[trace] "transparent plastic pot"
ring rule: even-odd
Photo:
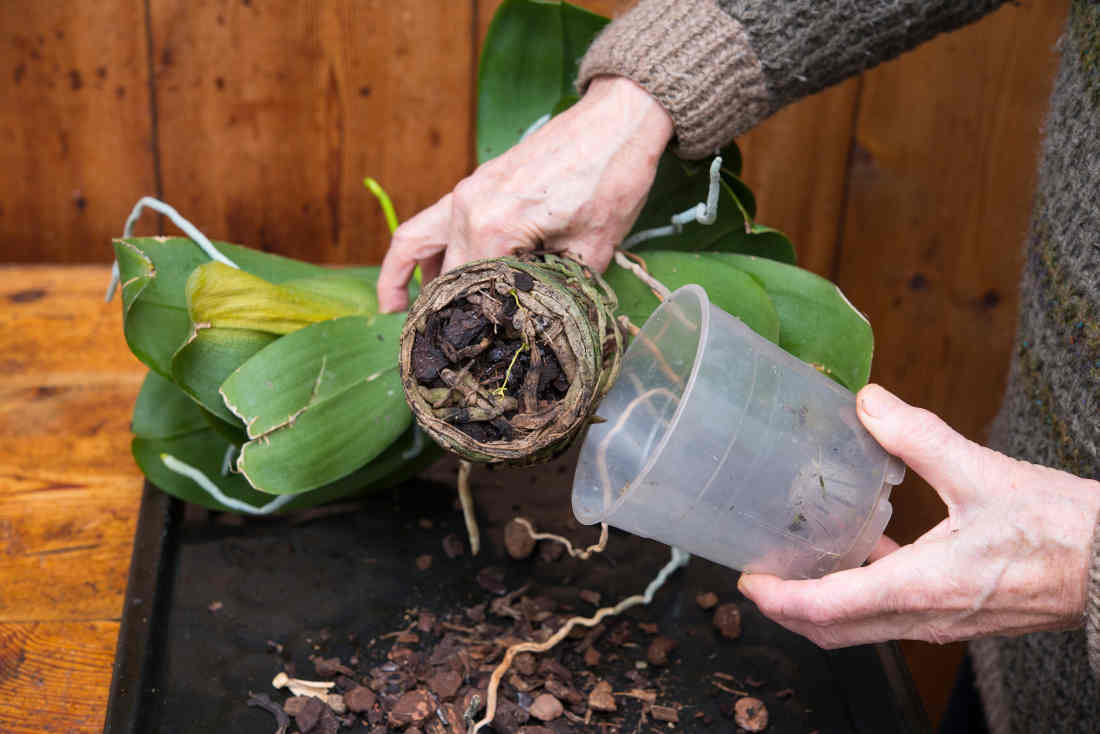
[[[854,394],[712,305],[701,287],[691,284],[679,289],[652,314],[626,351],[620,376],[596,412],[605,422],[591,425],[582,447],[572,490],[573,515],[584,525],[601,522],[687,551],[737,570],[772,573],[785,578],[812,578],[860,565],[869,555],[892,514],[889,492],[904,477],[904,464],[884,450],[857,420]]]

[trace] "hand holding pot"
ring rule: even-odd
[[[672,134],[672,120],[655,99],[630,80],[620,77],[598,77],[592,81],[583,99],[505,153],[483,165],[456,186],[453,192],[396,229],[377,284],[382,311],[398,311],[407,306],[406,286],[416,265],[420,264],[425,281],[466,262],[540,248],[554,252],[566,251],[601,273],[641,211],[655,175],[657,162]]]
[[[948,507],[949,516],[911,545],[899,547],[884,537],[868,566],[839,572],[814,580],[785,581],[771,575],[751,574],[742,575],[738,588],[769,617],[827,649],[894,639],[916,639],[941,643],[996,634],[1005,635],[1081,626],[1084,615],[1091,547],[1100,509],[1100,483],[1013,459],[969,441],[932,414],[908,405],[879,386],[871,385],[861,391],[857,400],[859,418],[887,451],[901,458],[934,487]]]

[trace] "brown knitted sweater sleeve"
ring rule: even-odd
[[[971,22],[1001,4],[1004,0],[703,0],[641,0],[635,7],[609,25],[594,42],[581,63],[577,86],[582,90],[595,75],[608,74],[630,77],[659,100],[674,120],[679,154],[690,159],[707,156],[784,105],[894,57],[937,34]]]

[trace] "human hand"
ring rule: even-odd
[[[441,200],[400,226],[394,234],[379,275],[378,290],[381,309],[387,313],[407,307],[407,285],[415,266],[419,263],[425,281],[468,261],[539,248],[551,251],[566,251],[601,273],[640,213],[655,175],[657,163],[672,134],[672,120],[656,100],[633,82],[623,77],[596,77],[581,100],[509,150],[482,165]]]
[[[868,566],[834,573],[817,580],[784,580],[765,574],[743,574],[737,587],[769,618],[827,649],[900,638],[942,643],[994,634],[1015,635],[1039,630],[1080,627],[1084,616],[1091,546],[1100,506],[1100,483],[1056,470],[1018,461],[967,440],[930,412],[911,407],[877,385],[868,385],[856,397],[859,419],[887,451],[898,456],[933,486],[948,507],[948,517],[912,544],[901,547],[884,537]]]

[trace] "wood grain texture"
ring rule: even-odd
[[[102,304],[102,292],[110,271],[104,266],[70,268],[26,266],[0,268],[0,607],[0,732],[98,732],[102,729],[142,483],[141,475],[129,454],[129,416],[144,369],[127,351],[121,336],[120,304]]]
[[[867,313],[877,335],[873,378],[906,400],[936,412],[967,437],[981,441],[1000,403],[1013,337],[1022,251],[1034,186],[1040,130],[1055,67],[1053,47],[1064,23],[1068,3],[1061,1],[1007,6],[971,27],[943,37],[864,75],[849,181],[837,280],[854,304]],[[901,542],[910,542],[947,515],[943,504],[929,486],[911,474],[893,493],[894,519],[888,531]],[[943,710],[962,646],[939,648],[914,643],[903,646],[934,721]]]
[[[120,298],[117,294],[113,302],[105,303],[103,297],[110,278],[109,269],[99,265],[78,267],[22,266],[0,266],[0,384],[7,388],[65,384],[86,384],[97,381],[133,381],[146,370],[130,352],[123,337]]]
[[[8,734],[70,734],[102,732],[119,624],[110,620],[101,622],[0,624],[0,730]]]
[[[332,263],[380,261],[390,236],[376,202],[362,186],[363,176],[373,176],[389,190],[400,217],[406,218],[437,200],[465,173],[472,154],[472,4],[424,0],[395,4],[378,1],[300,2],[296,0],[243,3],[233,0],[150,0],[165,198],[210,236],[316,261]]]
[[[119,234],[128,211],[141,195],[155,192],[143,0],[122,0],[75,5],[59,2],[0,2],[0,205],[0,261],[104,262],[111,260],[110,238]]]
[[[795,245],[799,265],[830,279],[834,278],[837,261],[837,242],[844,213],[849,150],[853,136],[861,79],[853,79],[784,108],[738,140],[744,159],[743,179],[753,190],[757,200],[757,222],[784,231]]]

